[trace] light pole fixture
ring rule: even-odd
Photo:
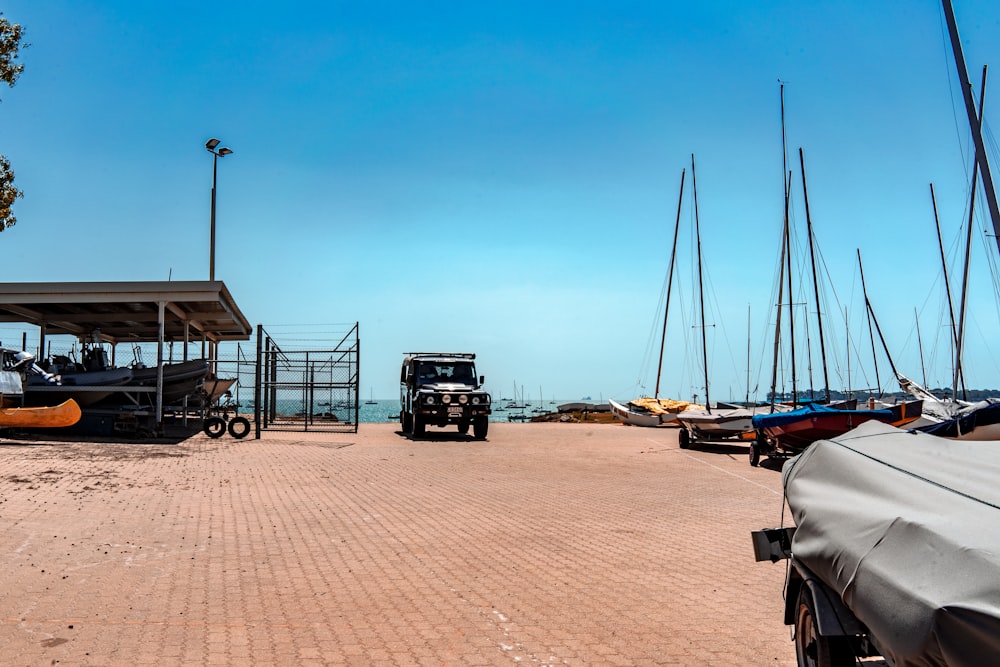
[[[210,281],[214,281],[215,273],[215,262],[216,194],[217,168],[217,159],[233,153],[233,151],[227,147],[217,148],[221,142],[216,138],[210,138],[205,145],[207,151],[213,154],[213,177],[211,195],[210,238],[210,266],[209,277]]]

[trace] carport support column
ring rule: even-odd
[[[37,360],[40,362],[45,359],[45,348],[47,327],[47,323],[43,321],[39,323],[39,338]]]
[[[156,410],[157,432],[162,434],[163,428],[163,398],[162,394],[163,386],[163,350],[165,335],[165,302],[161,301],[158,304],[158,338],[157,355],[156,404]]]

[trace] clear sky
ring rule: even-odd
[[[661,396],[703,395],[692,232],[691,155],[695,154],[704,264],[712,399],[743,398],[748,366],[759,397],[770,385],[779,242],[783,211],[779,79],[784,81],[789,167],[793,172],[792,221],[796,228],[796,327],[801,338],[809,312],[814,385],[821,385],[812,288],[806,279],[805,213],[797,150],[804,149],[810,208],[824,273],[822,305],[832,387],[865,386],[876,382],[856,258],[860,248],[871,300],[900,371],[923,379],[915,323],[919,319],[928,383],[950,384],[949,332],[929,184],[934,182],[949,263],[960,263],[972,161],[971,141],[940,5],[934,0],[807,2],[194,2],[5,0],[0,12],[26,29],[25,71],[15,88],[0,90],[0,152],[10,158],[24,196],[13,208],[19,223],[2,234],[4,281],[207,280],[212,159],[203,143],[214,136],[235,152],[218,163],[216,278],[224,281],[251,323],[321,331],[337,323],[360,322],[363,395],[396,396],[401,353],[412,350],[475,351],[494,394],[523,386],[529,397],[629,399],[654,390],[666,277],[682,168],[687,175]],[[987,216],[978,215],[973,248],[966,367],[970,387],[1000,387],[997,281],[988,268],[999,256]],[[983,64],[1000,63],[1000,3],[983,0],[954,0],[976,96]],[[806,386],[804,342],[798,343],[799,387]],[[878,371],[886,389],[897,390],[883,357]],[[985,123],[1000,113],[988,88]]]

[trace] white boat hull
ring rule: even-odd
[[[661,419],[659,414],[651,413],[642,413],[631,410],[626,406],[609,399],[609,403],[612,412],[619,420],[628,425],[648,427],[658,427],[661,423]]]
[[[718,410],[710,412],[700,410],[680,412],[677,416],[677,422],[691,433],[695,438],[710,439],[718,439],[735,438],[754,431],[752,423],[752,413],[744,408],[734,410]]]

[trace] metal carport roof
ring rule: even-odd
[[[163,341],[204,340],[213,342],[249,340],[252,328],[222,281],[154,281],[150,282],[67,282],[45,283],[0,283],[0,322],[27,323],[41,327],[44,335],[66,334],[89,338],[99,333],[100,339],[110,343],[127,342],[155,342],[160,340],[160,313],[163,313]]]

